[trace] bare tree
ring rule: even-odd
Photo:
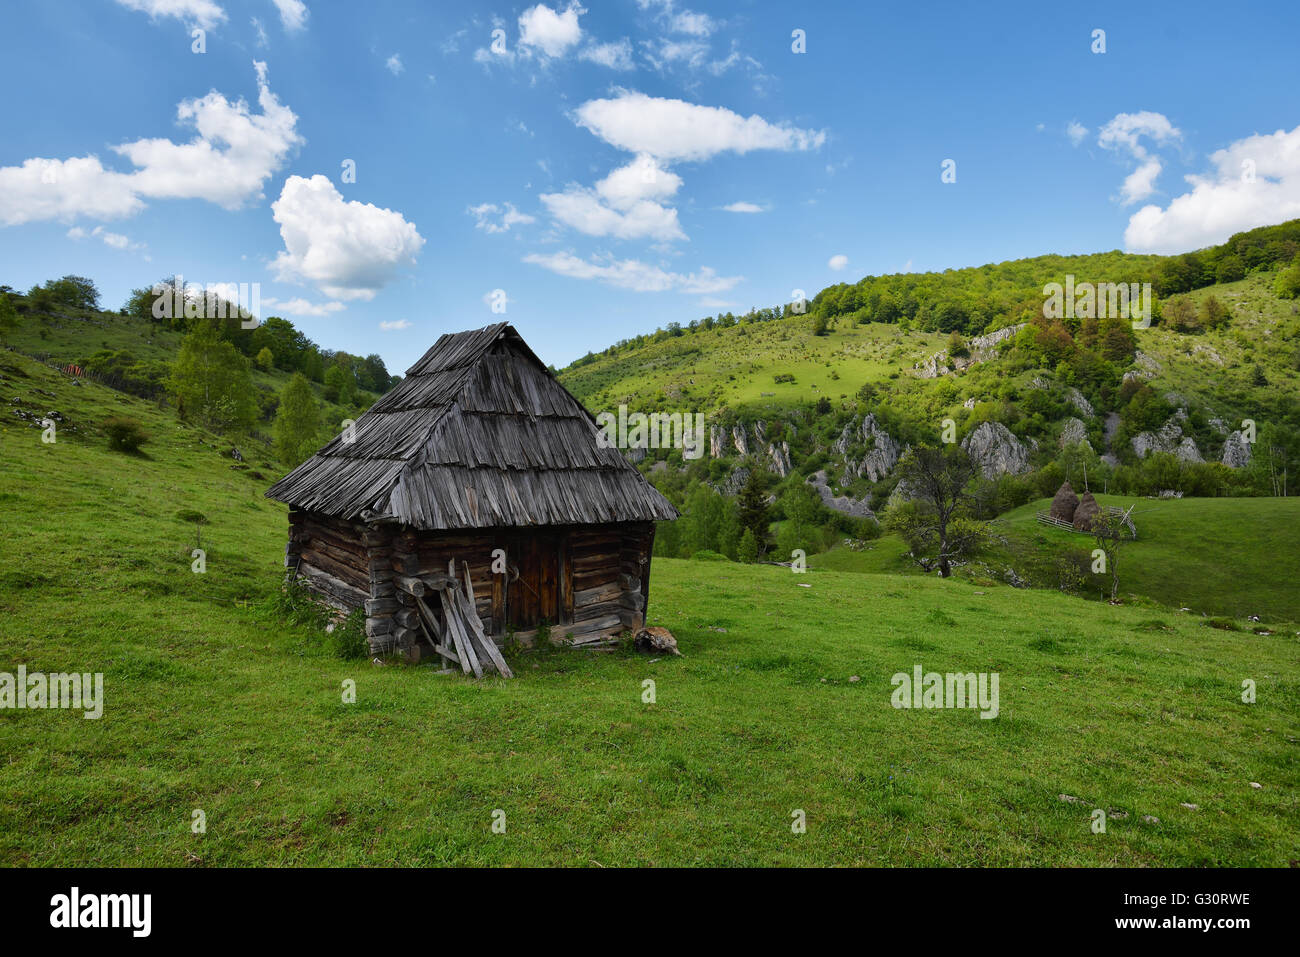
[[[1128,538],[1134,537],[1134,527],[1130,516],[1135,505],[1122,513],[1105,509],[1093,521],[1092,531],[1098,547],[1105,557],[1106,569],[1111,573],[1111,589],[1110,602],[1117,603],[1119,582],[1118,569],[1118,556],[1121,544]]]
[[[927,569],[937,567],[941,577],[950,577],[952,560],[960,557],[972,548],[974,540],[969,528],[956,521],[960,509],[969,499],[968,487],[979,468],[967,452],[954,443],[941,448],[925,445],[915,446],[905,454],[899,464],[900,485],[913,493],[921,506],[905,535],[918,561]],[[931,560],[917,554],[918,548],[926,551],[927,547],[937,547],[937,556]]]

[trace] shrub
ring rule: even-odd
[[[338,623],[329,635],[330,649],[336,657],[346,660],[353,660],[366,657],[369,651],[369,647],[365,632],[365,612],[363,608],[357,608],[342,623]]]
[[[148,437],[140,422],[132,418],[126,417],[114,417],[104,421],[103,426],[109,438],[109,447],[114,450],[129,453],[134,453],[138,451],[139,447],[147,441]]]

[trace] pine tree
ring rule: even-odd
[[[761,470],[757,468],[752,468],[738,497],[741,528],[753,538],[757,551],[760,555],[766,551],[769,520],[768,510]]]
[[[751,529],[746,528],[740,540],[738,547],[738,561],[751,564],[757,562],[758,558],[758,548],[757,541]]]

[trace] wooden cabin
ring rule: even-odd
[[[563,387],[509,324],[502,323],[442,337],[368,412],[266,492],[290,506],[286,566],[314,592],[340,609],[366,608],[366,630],[372,654],[401,651],[418,658],[429,632],[420,622],[438,623],[447,580],[469,579],[464,591],[484,633],[502,645],[510,632],[527,645],[546,622],[555,641],[570,637],[574,644],[598,643],[645,625],[655,521],[676,519],[678,512],[615,447],[602,447],[594,417]]]

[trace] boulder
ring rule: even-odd
[[[680,655],[675,638],[668,629],[660,627],[647,627],[638,632],[634,639],[634,646],[637,650],[653,654]]]

